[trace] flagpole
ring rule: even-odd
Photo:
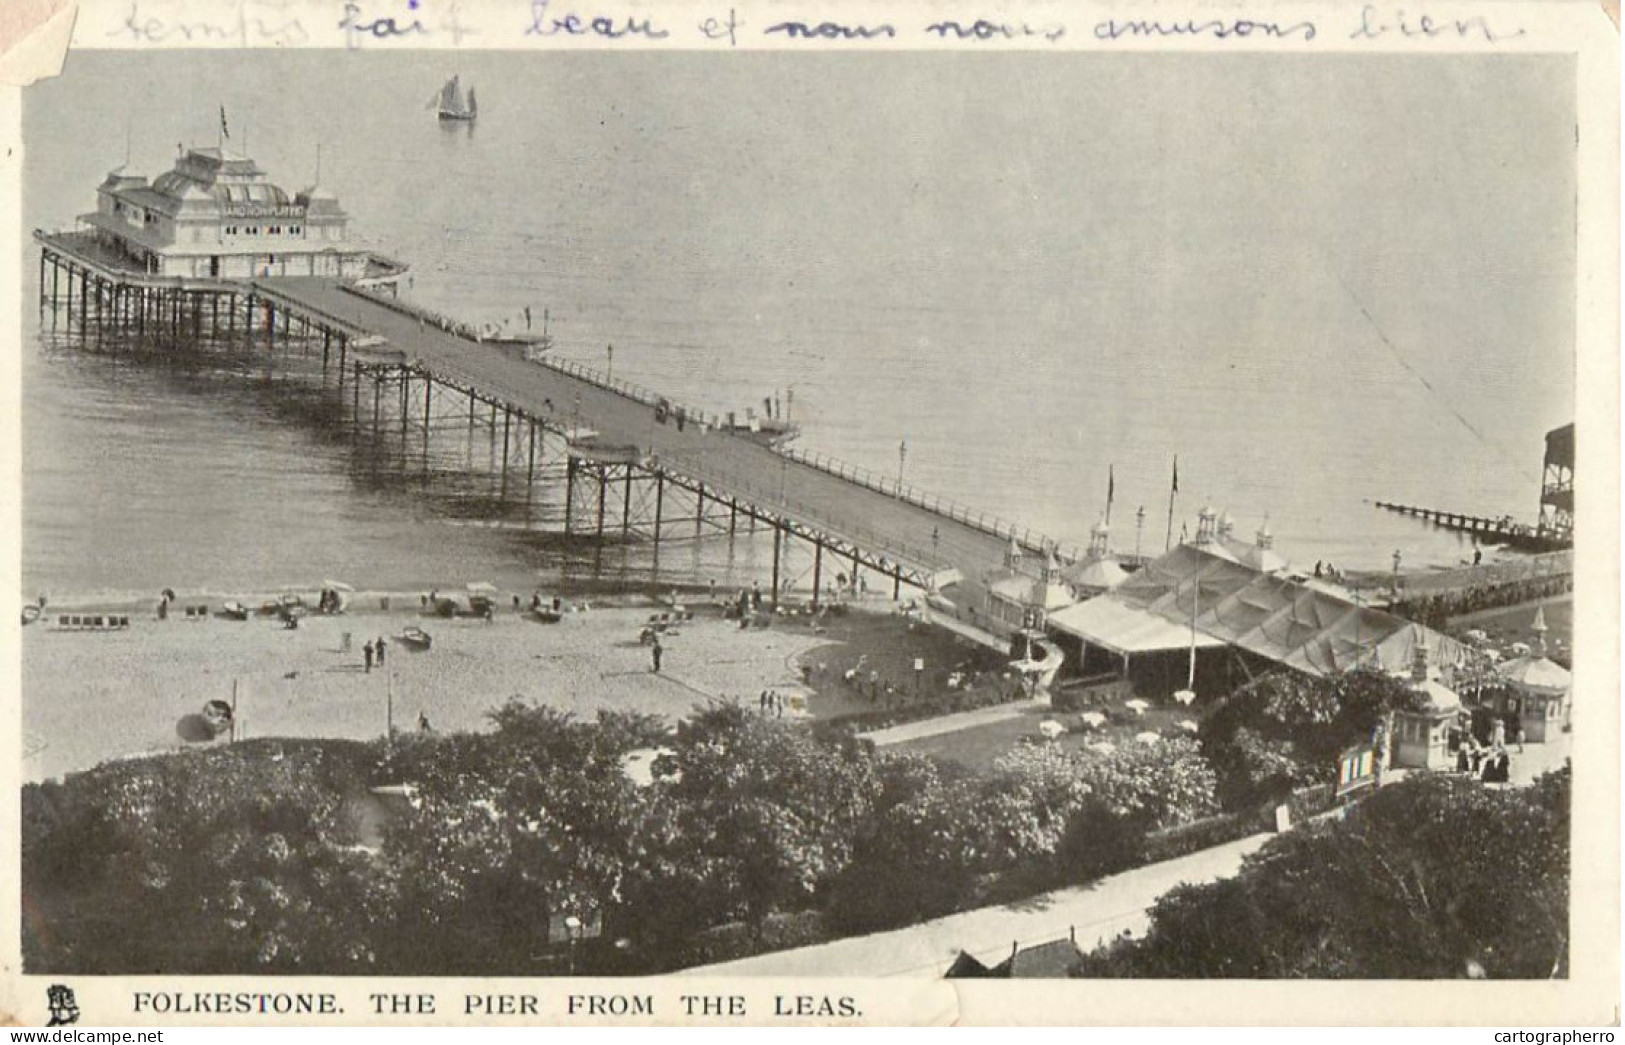
[[[1114,470],[1114,465],[1109,465],[1108,496],[1105,515],[1106,526],[1110,527],[1111,515],[1115,489]]]
[[[1173,479],[1171,488],[1168,513],[1167,532],[1165,539],[1165,551],[1171,549],[1171,539],[1175,500],[1178,490],[1177,455],[1174,456]]]
[[[1194,676],[1196,664],[1197,633],[1196,624],[1198,611],[1200,578],[1198,577],[1193,588],[1193,606],[1191,622],[1191,631],[1187,689],[1194,692]]]

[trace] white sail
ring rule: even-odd
[[[464,112],[464,105],[458,77],[454,75],[443,87],[440,100],[440,107],[443,112],[458,114]]]

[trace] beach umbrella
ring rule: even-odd
[[[1088,727],[1092,729],[1101,727],[1105,725],[1107,721],[1107,717],[1102,713],[1095,711],[1091,711],[1085,713],[1080,716],[1080,720]]]
[[[349,593],[353,593],[355,589],[351,586],[345,583],[327,579],[322,582],[323,587],[336,591]]]
[[[1116,746],[1109,742],[1101,741],[1087,745],[1088,749],[1099,754],[1110,754],[1116,752]]]
[[[1178,728],[1192,734],[1199,733],[1199,726],[1194,720],[1186,719],[1181,721],[1177,724]]]
[[[1134,698],[1124,702],[1124,706],[1138,714],[1142,714],[1150,707],[1149,703],[1142,699],[1138,698]]]
[[[1187,706],[1194,702],[1196,698],[1196,694],[1193,690],[1187,689],[1182,689],[1173,694],[1174,700],[1183,706]]]
[[[1152,745],[1159,743],[1162,739],[1160,735],[1154,732],[1147,731],[1136,734],[1135,740],[1144,744]]]
[[[1039,728],[1040,733],[1047,739],[1054,740],[1066,732],[1066,728],[1059,722],[1052,720],[1046,720],[1040,723]]]

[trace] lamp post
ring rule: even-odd
[[[393,720],[393,677],[392,668],[386,668],[386,749],[392,752],[394,735]]]
[[[606,383],[613,383],[613,359],[614,355],[613,348],[613,344],[607,345],[607,358]]]
[[[1136,534],[1135,557],[1137,561],[1141,558],[1141,549],[1143,529],[1146,514],[1144,504],[1138,507],[1136,514]]]
[[[903,495],[903,483],[907,452],[906,436],[899,444],[899,466],[897,486],[897,496],[901,499]]]
[[[570,946],[569,955],[569,972],[572,977],[576,974],[577,964],[577,948],[582,934],[583,926],[581,919],[574,915],[565,916],[564,923],[569,939]]]

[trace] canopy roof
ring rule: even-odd
[[[1062,569],[1062,578],[1078,588],[1103,589],[1112,589],[1126,581],[1129,575],[1116,561],[1108,558],[1089,558]]]
[[[1465,656],[1459,644],[1410,621],[1251,567],[1216,547],[1185,544],[1148,564],[1113,592],[1049,617],[1056,628],[1123,654],[1189,647],[1193,620],[1199,646],[1231,645],[1313,675],[1334,674],[1374,660],[1393,669],[1409,666],[1417,642],[1426,639],[1431,665],[1457,665]]]
[[[1547,693],[1560,693],[1568,691],[1572,685],[1571,672],[1543,656],[1530,655],[1516,658],[1496,666],[1496,673],[1506,681],[1522,689]]]
[[[1119,653],[1136,654],[1173,649],[1187,649],[1191,643],[1191,631],[1188,621],[1181,624],[1129,607],[1104,596],[1051,613],[1047,621],[1057,629]],[[1203,648],[1221,646],[1221,641],[1198,631],[1195,645]]]

